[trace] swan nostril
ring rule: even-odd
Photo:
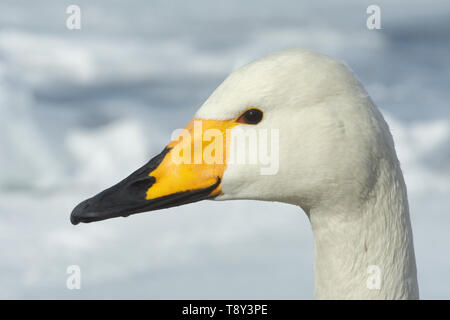
[[[156,178],[152,176],[148,176],[134,181],[130,183],[127,187],[127,189],[130,193],[134,194],[138,194],[144,192],[144,193],[156,182]]]

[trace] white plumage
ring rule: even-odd
[[[315,277],[316,297],[322,299],[415,299],[419,297],[412,234],[410,222],[406,188],[389,129],[381,114],[364,89],[346,65],[323,55],[303,50],[289,50],[267,56],[249,64],[232,73],[216,90],[198,111],[196,117],[204,119],[228,119],[238,116],[247,106],[255,106],[264,110],[265,119],[256,127],[279,130],[279,172],[275,175],[261,175],[257,165],[228,164],[223,177],[222,185],[223,193],[216,200],[243,199],[253,199],[284,202],[300,206],[309,216],[315,239]],[[243,127],[251,130],[253,126]],[[379,282],[373,278],[379,276]]]
[[[302,207],[310,219],[315,241],[315,285],[317,298],[330,299],[418,299],[418,290],[413,243],[405,185],[388,126],[364,89],[345,65],[328,57],[307,51],[291,50],[273,54],[246,65],[230,75],[216,90],[198,111],[195,118],[180,137],[187,138],[172,141],[164,151],[116,185],[79,204],[70,215],[72,223],[97,221],[180,205],[213,197],[218,200],[249,199],[284,202]],[[269,174],[262,174],[265,168],[264,162],[233,161],[239,142],[231,137],[239,132],[245,136],[256,132],[277,132],[278,141],[269,144],[277,153],[275,170]],[[196,161],[212,146],[219,145],[217,151],[229,153],[225,163]],[[178,161],[179,147],[186,147],[187,163]],[[255,154],[254,144],[249,143],[245,147],[250,156]],[[203,140],[211,141],[212,133],[221,136],[203,148]],[[223,142],[223,131],[232,139]],[[194,163],[190,162],[192,148],[194,152]]]

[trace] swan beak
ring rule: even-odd
[[[120,182],[93,197],[86,200],[77,205],[70,215],[71,222],[75,225],[81,222],[87,223],[97,221],[149,211],[157,210],[181,205],[212,198],[222,193],[221,188],[221,183],[226,164],[226,157],[228,144],[227,131],[237,124],[232,120],[204,120],[196,118],[192,120],[176,139],[169,143],[165,149],[142,167]]]

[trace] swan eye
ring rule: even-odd
[[[263,112],[261,110],[254,108],[250,108],[252,109],[249,109],[240,116],[237,120],[238,123],[252,124],[253,125],[258,123],[262,120],[263,116]]]

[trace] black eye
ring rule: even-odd
[[[252,109],[249,109],[238,118],[237,121],[239,123],[251,124],[253,125],[258,123],[262,120],[263,116],[263,112],[261,110],[254,108],[250,108]]]

